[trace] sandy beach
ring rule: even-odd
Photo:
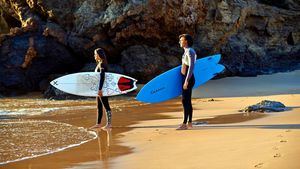
[[[37,99],[42,102],[46,102],[43,106],[59,108],[50,112],[15,118],[7,118],[1,121],[49,121],[61,124],[67,124],[75,127],[68,130],[75,130],[78,135],[87,140],[90,136],[88,132],[96,133],[97,137],[91,139],[85,143],[46,155],[0,165],[0,168],[70,168],[74,169],[81,168],[126,168],[130,169],[139,168],[196,168],[216,168],[245,169],[256,168],[281,169],[285,168],[292,169],[300,168],[299,158],[300,152],[300,70],[288,73],[280,73],[272,75],[266,75],[255,77],[235,77],[213,80],[195,90],[193,94],[194,120],[197,124],[192,130],[179,131],[175,130],[182,120],[182,110],[180,98],[157,104],[146,104],[135,101],[133,97],[123,98],[113,98],[111,102],[113,113],[113,130],[99,130],[91,131],[86,129],[95,123],[96,115],[95,100],[75,101],[47,101],[37,98],[17,98],[1,99],[0,103],[22,102],[30,108],[30,101],[34,109],[42,106],[34,103]],[[283,102],[290,110],[282,112],[260,113],[243,113],[238,111],[247,106],[258,103],[263,100],[270,100]],[[70,132],[64,137],[69,139]],[[16,144],[22,143],[15,139]],[[70,141],[78,142],[75,138]],[[75,128],[80,126],[83,130]],[[63,142],[58,139],[59,144]],[[4,145],[0,144],[2,149]]]

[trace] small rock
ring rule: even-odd
[[[279,112],[287,110],[287,107],[283,104],[279,102],[266,100],[265,100],[261,101],[261,102],[254,105],[249,106],[245,108],[242,110],[239,111],[243,112]]]

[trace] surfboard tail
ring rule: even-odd
[[[123,93],[127,93],[136,89],[137,88],[136,84],[137,80],[130,78],[126,77],[122,77],[118,80],[118,84],[117,82],[119,90]]]

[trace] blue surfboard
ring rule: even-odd
[[[136,98],[137,100],[148,103],[156,103],[166,101],[173,98],[180,96],[182,92],[181,66],[178,66],[156,77],[150,81],[141,89]],[[218,63],[221,58],[221,54],[214,55],[196,60],[194,71],[195,80],[195,84],[193,88],[196,88],[203,84],[224,70],[224,66]]]

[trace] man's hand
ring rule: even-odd
[[[98,92],[98,96],[102,97],[103,95],[102,90],[99,90]]]
[[[188,82],[185,82],[183,86],[183,89],[186,90],[188,89]]]

